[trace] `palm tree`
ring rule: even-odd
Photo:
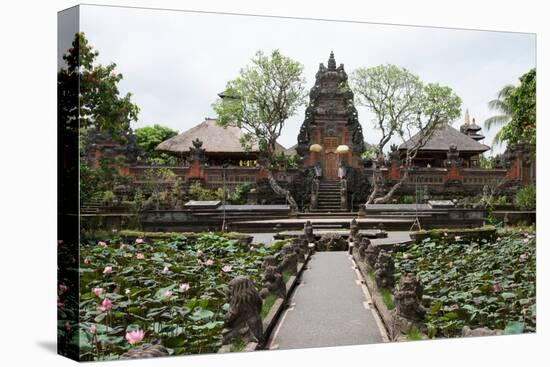
[[[508,97],[511,95],[515,88],[515,86],[511,85],[505,85],[498,93],[496,99],[492,100],[488,103],[490,109],[500,112],[498,114],[489,118],[484,121],[484,125],[487,130],[495,126],[502,126],[506,125],[510,121],[512,117],[512,113],[511,108],[509,104]],[[502,134],[502,128],[495,136],[492,143],[492,146],[499,146],[503,143]]]

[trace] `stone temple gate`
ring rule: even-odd
[[[331,52],[327,66],[321,63],[317,72],[315,84],[311,89],[309,96],[310,100],[305,112],[305,119],[300,130],[296,150],[299,155],[304,158],[304,167],[317,166],[323,180],[328,181],[335,181],[340,178],[339,167],[362,167],[361,156],[365,149],[364,140],[361,126],[358,119],[358,114],[353,102],[354,96],[348,84],[348,77],[342,63],[337,68],[333,52]]]

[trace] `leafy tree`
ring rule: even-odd
[[[274,50],[270,55],[265,55],[262,51],[258,51],[252,59],[252,64],[240,70],[239,76],[235,79],[228,82],[226,86],[225,97],[215,102],[212,107],[218,116],[217,123],[222,126],[236,126],[242,129],[244,133],[241,143],[245,149],[250,149],[255,143],[259,147],[260,153],[259,165],[267,172],[270,185],[277,195],[285,196],[289,204],[294,209],[298,208],[296,202],[288,190],[281,187],[274,178],[272,169],[276,144],[286,120],[297,112],[299,107],[305,105],[305,80],[303,76],[303,66],[298,62],[281,54],[278,50]]]
[[[511,112],[511,119],[502,129],[502,139],[509,144],[526,144],[532,147],[536,146],[536,70],[532,69],[527,73],[520,77],[520,84],[512,90],[510,94],[507,98],[507,103]]]
[[[160,143],[172,137],[176,136],[178,132],[167,127],[156,124],[154,125],[141,128],[137,128],[134,132],[136,136],[138,145],[144,150],[150,162],[162,165],[165,164],[171,164],[175,163],[175,158],[164,153],[156,151],[156,148]]]
[[[138,121],[139,107],[131,101],[131,93],[121,96],[117,85],[123,78],[122,74],[116,72],[116,63],[111,63],[105,66],[98,64],[96,60],[99,54],[88,42],[83,32],[76,33],[72,46],[63,57],[68,67],[58,70],[58,87],[62,90],[69,91],[77,82],[79,95],[78,106],[74,106],[70,95],[61,94],[60,102],[65,118],[78,118],[81,129],[93,126],[100,130],[109,132],[115,137],[121,136],[128,130],[131,121]]]
[[[418,77],[407,70],[393,65],[381,65],[373,68],[361,68],[353,72],[351,78],[351,85],[357,97],[358,103],[369,108],[375,116],[374,124],[377,129],[381,130],[382,136],[377,147],[378,154],[383,154],[383,149],[392,137],[399,137],[403,142],[412,141],[405,153],[403,174],[398,182],[383,196],[379,196],[381,189],[376,178],[381,173],[375,164],[373,171],[373,189],[366,203],[384,203],[390,200],[393,195],[403,184],[407,179],[415,158],[419,151],[431,138],[436,131],[443,126],[450,123],[460,115],[461,100],[451,88],[431,83],[423,84]],[[410,140],[417,132],[419,136],[414,141]]]
[[[489,102],[489,107],[500,112],[500,114],[489,118],[485,122],[485,127],[490,128],[494,126],[502,126],[494,139],[493,144],[501,144],[505,142],[509,144],[517,144],[519,143],[534,147],[536,143],[536,69],[533,69],[528,72],[519,78],[520,84],[516,86],[512,85],[507,85],[500,90],[496,99]]]
[[[486,129],[490,129],[495,126],[502,126],[507,124],[511,119],[512,112],[510,107],[508,103],[508,98],[513,91],[515,87],[512,85],[505,85],[498,93],[496,99],[492,100],[488,103],[490,109],[497,110],[499,114],[492,116],[485,120],[484,125]],[[502,137],[502,133],[500,130],[495,136],[492,143],[493,146],[497,145],[501,145],[503,141]]]

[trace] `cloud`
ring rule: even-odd
[[[173,11],[81,6],[81,28],[86,34],[91,44],[100,51],[100,63],[117,62],[117,69],[125,76],[120,86],[123,93],[131,92],[141,111],[137,127],[158,123],[182,131],[190,128],[202,121],[206,116],[215,117],[211,105],[228,80],[233,79],[241,68],[246,65],[257,50],[271,51],[276,48],[304,65],[308,88],[312,86],[320,61],[325,63],[331,50],[335,52],[337,64],[344,63],[348,73],[358,67],[390,63],[405,67],[417,74],[426,82],[437,82],[452,87],[463,100],[463,109],[467,108],[480,124],[493,114],[486,105],[503,85],[517,82],[518,77],[535,66],[535,34],[495,32],[337,22],[192,13]],[[294,145],[303,117],[303,111],[289,119],[280,140],[287,147]],[[359,115],[367,141],[376,142],[380,135],[372,127],[368,111],[359,107]],[[489,144],[496,131],[484,131]]]

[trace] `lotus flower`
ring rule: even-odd
[[[167,274],[169,271],[169,270],[168,266],[165,266],[162,271],[163,274]]]
[[[183,283],[179,285],[179,289],[181,292],[185,292],[189,290],[190,288],[190,287],[189,283]]]
[[[105,298],[102,303],[100,307],[99,305],[96,310],[100,312],[103,312],[111,309],[113,305],[109,298]]]
[[[64,284],[60,284],[59,287],[59,289],[61,293],[64,293],[69,290],[68,286],[67,286]]]
[[[87,258],[85,258],[84,261],[85,264],[89,264],[90,260]]]
[[[523,242],[526,244],[529,243],[530,239],[528,238],[524,238]]]
[[[98,244],[99,246],[105,248],[107,247],[107,243],[103,241],[99,241]]]
[[[524,260],[528,259],[529,255],[528,257],[528,254],[524,253],[522,254],[521,254],[519,258],[522,260]]]
[[[63,240],[58,240],[58,245],[61,244],[63,244]]]
[[[448,236],[447,232],[445,232],[443,233],[444,237],[447,237]]]
[[[128,288],[125,289],[125,294],[127,295],[131,293],[131,290]]]
[[[57,304],[58,308],[64,309],[62,308],[64,308],[64,304],[61,300],[61,299],[58,295],[57,297]]]
[[[250,251],[252,252],[255,251],[255,247],[254,246],[250,246],[249,252]]]
[[[210,266],[214,265],[214,261],[212,259],[208,259],[206,262],[207,267],[208,266]]]
[[[171,298],[173,294],[173,292],[169,290],[167,290],[166,292],[165,290],[164,297],[167,300],[171,299]]]
[[[204,255],[204,252],[200,250],[198,250],[196,254],[197,257],[200,257]]]
[[[117,233],[117,229],[112,229],[112,233]]]
[[[71,326],[69,322],[67,322],[69,321],[65,322],[64,326],[66,330],[70,330],[71,328]]]
[[[93,288],[92,291],[96,296],[99,296],[103,294],[104,290],[103,288]]]
[[[106,266],[104,269],[103,274],[108,274],[112,273],[112,266]]]
[[[459,307],[459,305],[455,303],[456,304],[454,304],[450,306],[450,310],[457,310]]]
[[[456,236],[453,238],[457,241],[460,241],[461,240],[461,236]]]
[[[502,239],[501,237],[497,237],[496,241],[500,242]]]
[[[90,333],[92,334],[96,334],[97,328],[95,324],[92,324],[90,327]]]
[[[144,254],[142,253],[138,253],[136,256],[137,259],[141,260],[145,258]]]
[[[225,265],[222,269],[222,271],[228,273],[226,272],[230,272],[232,271],[232,267],[228,265]]]
[[[503,291],[503,289],[501,285],[497,283],[493,285],[493,289],[495,293],[498,293]]]
[[[144,242],[142,238],[136,238],[135,243],[138,244],[142,244]]]
[[[144,331],[139,329],[135,330],[133,330],[129,332],[126,333],[125,337],[129,344],[133,345],[142,341],[144,337]]]
[[[408,254],[404,253],[402,257],[402,258],[406,260],[407,258],[408,260],[410,256]]]

